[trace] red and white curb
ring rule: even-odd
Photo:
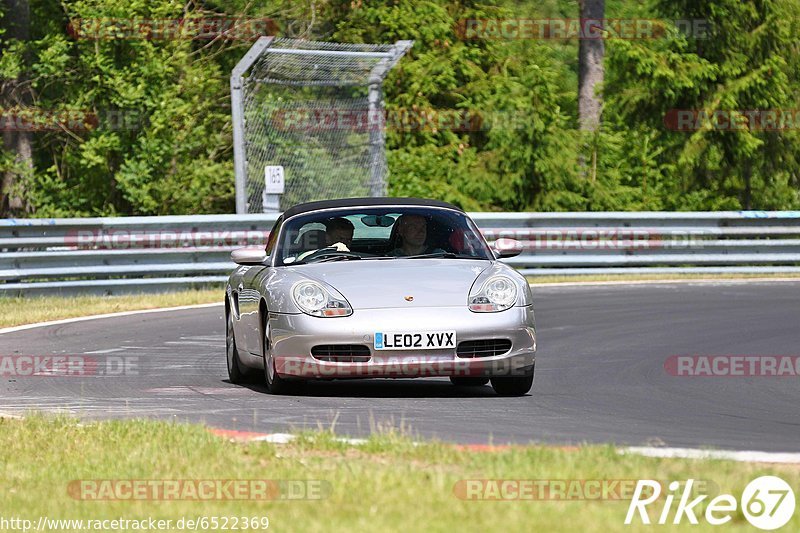
[[[235,442],[266,442],[274,444],[287,444],[297,438],[297,435],[286,433],[270,433],[268,434],[244,431],[213,428],[209,428],[209,432],[215,435],[229,440]],[[340,437],[333,440],[353,445],[361,445],[367,443],[366,439],[345,438]]]
[[[756,451],[744,451],[712,450],[685,448],[651,447],[625,447],[617,450],[622,454],[634,454],[648,457],[665,458],[704,459],[729,460],[741,462],[787,464],[800,464],[800,453],[783,453]]]
[[[621,455],[631,454],[659,458],[704,459],[729,460],[740,462],[783,464],[800,464],[800,453],[783,453],[752,451],[741,451],[709,450],[685,448],[651,447],[623,447],[616,450]],[[210,433],[234,442],[265,442],[275,444],[288,444],[298,437],[289,433],[261,433],[244,431],[209,428]],[[501,452],[520,447],[512,445],[468,444],[452,444],[453,448],[460,451],[485,452]],[[353,445],[364,445],[368,440],[363,439],[339,437],[333,440]],[[556,446],[557,450],[576,451],[581,448],[577,446]]]
[[[656,458],[700,459],[727,460],[741,462],[775,464],[800,464],[800,453],[780,452],[746,451],[711,450],[688,448],[653,447],[622,447],[617,449],[617,453],[624,455],[630,454]],[[264,442],[274,444],[287,444],[297,439],[297,435],[289,433],[264,433],[214,428],[208,428],[209,433],[233,442],[241,443]],[[501,452],[522,447],[517,445],[463,444],[452,444],[453,448],[460,451],[485,452]],[[357,446],[367,443],[367,439],[338,437],[335,441]],[[22,420],[24,416],[8,413],[0,412],[0,419]],[[580,446],[555,446],[554,448],[566,451],[578,451]],[[422,444],[416,441],[415,445]]]

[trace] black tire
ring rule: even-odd
[[[240,361],[238,351],[236,345],[232,319],[230,312],[226,313],[226,358],[229,381],[234,384],[241,384],[247,382],[252,374]]]
[[[270,394],[279,395],[296,394],[302,392],[306,382],[303,380],[288,380],[280,377],[275,370],[275,365],[274,360],[269,352],[270,343],[267,337],[268,333],[265,332],[264,349],[264,378],[267,390]]]
[[[513,376],[491,377],[491,383],[493,388],[498,395],[507,397],[522,396],[528,393],[532,387],[534,376],[534,367],[532,366],[528,374],[521,376]]]
[[[453,385],[461,387],[472,387],[483,386],[489,383],[490,378],[486,377],[473,377],[451,376],[450,380]]]

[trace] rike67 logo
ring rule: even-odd
[[[744,490],[739,501],[731,494],[718,495],[708,502],[704,512],[699,516],[712,525],[721,525],[731,521],[739,506],[746,519],[752,526],[764,530],[774,530],[782,527],[790,521],[794,513],[796,503],[794,493],[790,485],[780,478],[773,476],[762,476],[750,482]],[[694,480],[689,478],[682,488],[680,482],[676,481],[671,482],[665,495],[663,507],[655,523],[663,525],[668,523],[681,524],[685,520],[694,525],[698,524],[698,507],[709,495],[701,495],[691,500]],[[652,523],[648,507],[658,501],[662,495],[662,487],[659,482],[652,480],[639,480],[633,494],[624,523],[629,525],[639,521],[647,526]],[[673,512],[673,504],[677,500],[677,506]]]

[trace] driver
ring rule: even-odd
[[[340,252],[350,252],[354,230],[354,225],[348,219],[341,217],[336,217],[325,221],[324,243],[320,242],[322,239],[317,240],[312,238],[307,250],[299,254],[291,262],[298,262],[326,248],[332,248]],[[322,230],[309,230],[308,232],[304,232],[303,235],[314,233]]]
[[[338,217],[327,220],[324,224],[326,228],[326,246],[335,248],[339,251],[350,251],[352,244],[354,229],[353,223],[342,217]]]

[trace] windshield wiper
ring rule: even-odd
[[[317,261],[316,258],[310,262],[315,263],[331,262],[341,260],[359,260],[363,258],[357,255],[337,255],[327,256],[327,255],[323,258]]]
[[[431,258],[442,258],[465,259],[480,259],[479,257],[463,254],[458,254],[451,252],[435,252],[424,254],[415,255],[407,256],[398,256],[408,259]]]
[[[310,260],[306,259],[300,260],[298,261],[284,262],[285,265],[292,265],[290,266],[324,262],[328,262],[340,260],[358,259],[362,259],[362,257],[351,252],[337,251],[331,251],[323,254],[317,254],[310,258]]]

